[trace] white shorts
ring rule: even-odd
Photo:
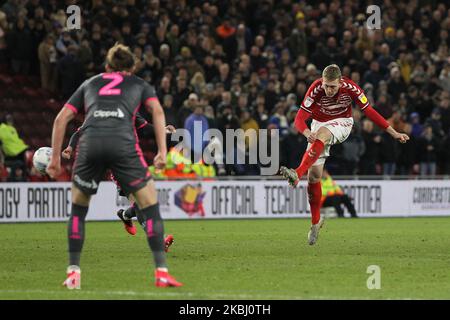
[[[311,126],[311,132],[317,132],[321,127],[325,127],[332,133],[332,137],[329,143],[325,147],[318,159],[313,165],[314,166],[320,165],[324,164],[326,159],[330,154],[330,146],[341,143],[345,141],[351,133],[354,121],[353,122],[353,118],[339,118],[327,121],[328,122],[320,122],[313,119]],[[308,143],[307,149],[309,149],[312,144]]]

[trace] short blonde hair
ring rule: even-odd
[[[130,48],[117,42],[114,46],[109,49],[107,54],[106,61],[107,65],[114,71],[132,71],[137,61],[135,55],[131,52]]]
[[[335,81],[333,80],[339,79],[340,80],[342,76],[341,71],[338,65],[334,64],[328,66],[323,70],[322,75],[322,77],[330,81]]]

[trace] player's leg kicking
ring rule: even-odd
[[[133,219],[134,217],[138,218],[139,225],[142,225],[143,221],[139,221],[139,217],[141,217],[136,214],[138,209],[134,198],[132,194],[127,197],[130,202],[131,206],[126,209],[127,210],[120,209],[117,211],[117,215],[122,222],[126,231],[131,235],[136,235],[137,230],[133,223]],[[174,242],[174,236],[170,234],[165,237],[164,241],[165,245],[165,252],[168,252],[170,247]],[[125,195],[118,185],[118,191],[120,196],[125,196]]]
[[[322,154],[325,148],[329,149],[329,143],[333,136],[329,129],[325,127],[321,127],[314,133],[316,137],[315,141],[311,144],[309,144],[307,149],[298,168],[294,169],[283,167],[280,168],[280,172],[284,178],[288,180],[289,184],[295,187],[303,176],[316,162]]]
[[[137,216],[136,215],[136,210],[137,210],[135,202],[133,197],[131,194],[127,197],[130,202],[131,206],[129,207],[125,210],[122,209],[118,210],[117,215],[122,222],[126,231],[131,235],[135,235],[137,231],[137,230],[133,223],[132,218]],[[126,195],[117,183],[117,190],[119,195],[122,196],[126,197]]]
[[[313,246],[317,241],[319,233],[324,221],[320,218],[321,200],[322,195],[321,188],[321,181],[325,160],[329,153],[331,145],[345,141],[351,132],[351,127],[353,123],[353,119],[337,119],[330,123],[321,123],[313,120],[312,127],[314,141],[308,144],[307,150],[303,156],[300,166],[294,170],[286,167],[281,167],[280,172],[292,187],[296,187],[303,175],[308,172],[308,198],[311,210],[311,227],[308,236],[308,243]]]
[[[308,233],[308,244],[313,245],[318,241],[319,232],[323,225],[324,220],[320,215],[322,193],[321,188],[321,179],[323,171],[324,163],[322,163],[317,165],[313,165],[308,172],[308,186],[307,188],[309,204],[310,204],[311,218],[311,225],[310,230]]]

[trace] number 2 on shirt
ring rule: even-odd
[[[99,90],[99,95],[106,96],[116,95],[120,95],[121,93],[121,89],[115,88],[118,85],[123,81],[123,77],[120,74],[114,73],[110,74],[105,74],[101,77],[104,79],[108,79],[112,80],[111,82],[107,84]]]

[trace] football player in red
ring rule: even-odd
[[[294,188],[303,176],[308,172],[308,196],[312,217],[312,224],[308,236],[308,241],[311,246],[316,243],[320,229],[324,223],[320,216],[321,192],[321,180],[325,161],[329,154],[330,146],[344,142],[350,134],[353,126],[352,109],[353,101],[367,117],[401,143],[405,143],[410,139],[406,134],[397,132],[370,104],[362,89],[353,81],[342,76],[339,66],[333,64],[328,66],[323,70],[322,77],[312,83],[306,94],[295,119],[295,127],[307,138],[308,144],[307,149],[303,156],[300,166],[295,169],[281,167],[280,172]],[[311,130],[304,122],[312,116]]]

